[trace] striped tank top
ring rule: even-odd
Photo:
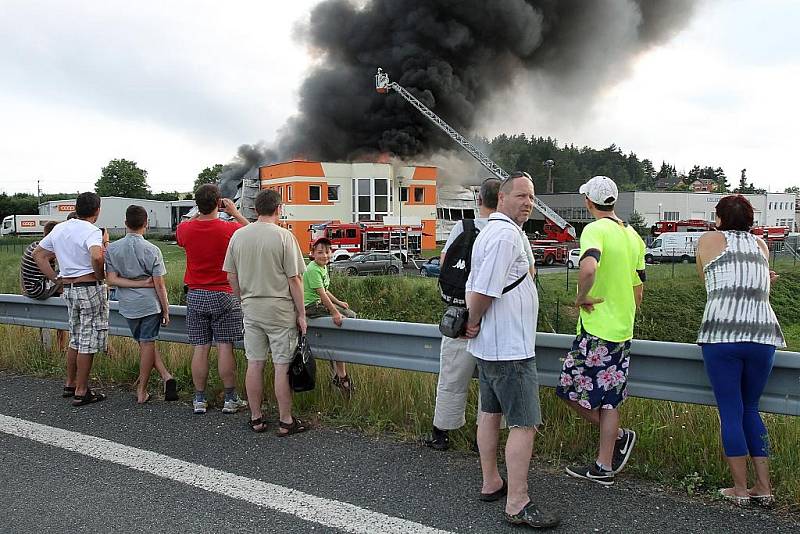
[[[769,301],[770,282],[769,263],[762,253],[755,236],[748,232],[738,231],[725,231],[726,249],[704,267],[707,301],[697,341],[699,343],[725,343],[750,342],[785,347],[785,341],[779,324]]]

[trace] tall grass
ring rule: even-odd
[[[626,473],[670,484],[694,494],[731,483],[722,457],[716,408],[635,398],[628,401],[622,409],[623,424],[635,428],[639,435],[638,446]],[[436,375],[354,365],[348,366],[356,387],[356,394],[348,402],[330,385],[327,365],[321,360],[317,390],[294,397],[300,414],[328,425],[354,427],[367,432],[390,432],[404,439],[416,439],[430,430],[435,398]],[[670,265],[649,267],[644,303],[637,319],[636,338],[694,342],[706,295],[692,265],[675,265],[675,279]],[[333,276],[331,290],[340,298],[349,302],[362,318],[437,323],[443,307],[438,297],[435,280],[416,277],[378,277],[356,278]],[[586,461],[595,455],[596,431],[574,416],[547,387],[541,393],[545,424],[536,442],[536,454],[546,462]],[[772,460],[775,490],[785,504],[800,502],[800,418],[767,414],[765,418],[774,454]],[[55,349],[41,347],[36,330],[0,325],[0,368],[45,376],[62,376],[63,356]],[[570,304],[574,296],[574,271],[568,288],[562,275],[541,276],[539,330],[573,334],[577,315]],[[792,351],[800,349],[800,311],[795,302],[800,292],[800,271],[788,265],[780,266],[781,279],[774,285],[772,301]],[[98,356],[92,377],[100,383],[130,386],[137,377],[138,355],[136,345],[130,339],[112,338],[110,356]],[[162,354],[186,395],[191,391],[190,346],[159,342]],[[171,301],[177,303],[182,295],[183,252],[173,244],[157,243],[163,249],[168,271],[167,279]],[[475,436],[476,389],[474,384],[467,407],[467,426],[451,435],[456,448],[467,449]],[[0,253],[0,287],[3,292],[17,292],[17,287],[7,279],[18,269],[18,257]],[[215,372],[211,372],[208,391],[219,401],[223,390]],[[265,404],[275,413],[271,375],[265,378]],[[243,388],[245,363],[242,354],[237,354],[239,386]],[[162,386],[154,379],[151,390]],[[216,366],[212,352],[212,369]]]

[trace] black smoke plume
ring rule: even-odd
[[[237,153],[237,157],[230,163],[226,165],[221,173],[217,176],[222,195],[227,198],[234,198],[241,183],[244,176],[250,171],[257,171],[258,167],[274,162],[276,158],[275,152],[267,147],[263,144],[251,145],[244,144],[240,146]]]
[[[325,0],[315,7],[303,29],[304,40],[317,56],[316,66],[300,87],[299,112],[280,130],[275,151],[249,159],[240,152],[239,165],[225,176],[231,183],[246,172],[241,163],[278,157],[283,160],[297,157],[328,161],[352,160],[387,152],[402,160],[423,157],[457,148],[452,141],[397,94],[378,95],[374,88],[374,73],[379,66],[462,134],[470,136],[477,129],[480,114],[497,94],[509,89],[520,75],[536,75],[584,105],[603,89],[623,78],[633,58],[649,48],[665,41],[687,24],[697,0],[368,0],[357,3],[346,0]],[[510,101],[505,107],[512,113],[515,106],[547,106],[548,102]],[[541,132],[547,125],[531,125]]]

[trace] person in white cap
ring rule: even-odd
[[[616,215],[614,207],[619,195],[617,186],[611,178],[596,175],[578,189],[585,197],[585,206],[596,220],[585,227],[580,238],[579,280],[575,305],[579,308],[577,335],[565,359],[556,393],[562,399],[583,418],[598,427],[601,433],[597,460],[586,466],[569,467],[565,470],[570,476],[590,480],[605,486],[613,485],[615,475],[623,469],[629,458],[636,440],[636,434],[633,430],[620,428],[618,407],[628,395],[626,390],[630,348],[636,310],[641,302],[645,277],[644,243],[636,232]]]

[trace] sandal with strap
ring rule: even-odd
[[[339,389],[342,393],[348,396],[348,397],[352,395],[354,388],[351,380],[348,374],[343,377],[339,377],[338,375],[334,375],[332,381],[333,385]]]
[[[73,386],[64,386],[63,389],[62,396],[63,398],[67,398],[74,397],[76,388]]]
[[[303,422],[297,418],[293,417],[291,423],[285,423],[279,420],[279,428],[287,431],[285,432],[277,431],[276,434],[279,437],[284,437],[295,434],[304,432],[308,429]]]
[[[86,394],[82,396],[75,395],[72,405],[76,407],[82,406],[95,403],[102,401],[106,399],[106,395],[102,393],[97,393],[87,390]]]
[[[262,419],[264,418],[260,417],[255,419],[251,419],[248,421],[248,425],[251,430],[256,433],[260,433],[265,432],[268,428],[267,422]]]

